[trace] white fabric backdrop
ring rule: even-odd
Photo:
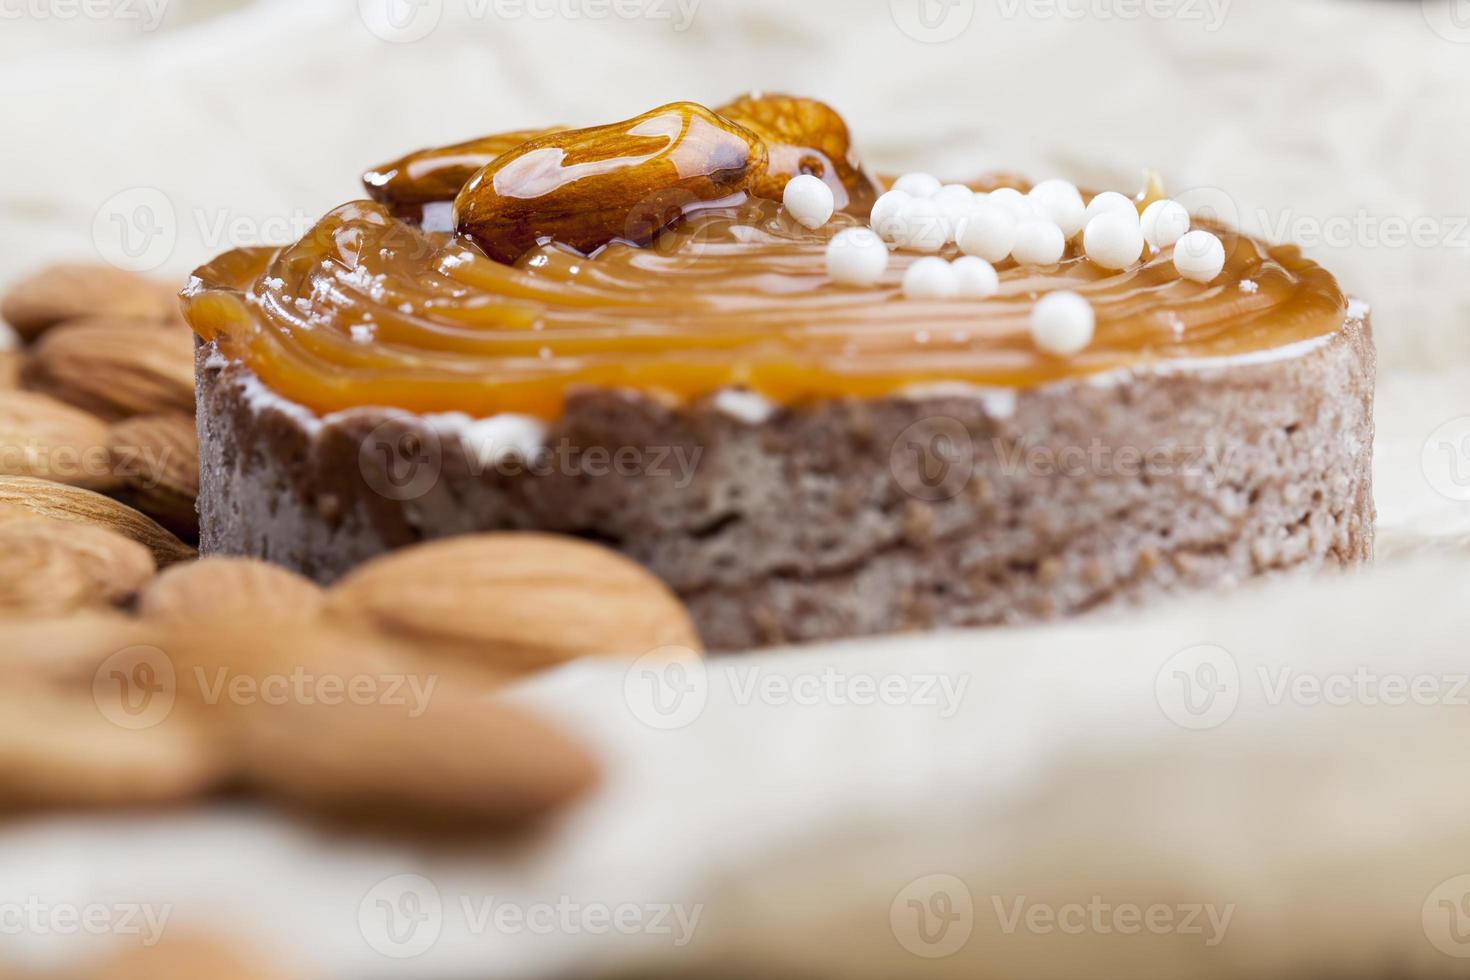
[[[702,0],[685,29],[674,19],[475,16],[472,0],[443,0],[437,29],[409,44],[374,37],[355,2],[173,0],[156,31],[139,18],[67,19],[51,12],[0,2],[0,38],[0,285],[50,259],[116,254],[112,216],[147,202],[166,233],[142,261],[176,277],[223,247],[284,238],[356,192],[357,173],[408,148],[547,121],[592,124],[682,97],[713,103],[752,86],[817,94],[844,109],[873,164],[960,176],[995,167],[1131,190],[1144,167],[1159,168],[1174,188],[1223,187],[1245,225],[1302,239],[1334,229],[1347,239],[1308,248],[1373,308],[1382,360],[1377,465],[1382,557],[1378,567],[1347,579],[1283,583],[1112,619],[1028,630],[886,640],[756,657],[709,673],[707,707],[687,728],[659,732],[629,710],[622,668],[580,664],[525,692],[589,736],[610,766],[607,787],[543,839],[480,853],[428,853],[367,841],[335,841],[260,813],[38,822],[0,831],[0,881],[6,894],[55,902],[172,903],[173,922],[213,923],[279,945],[331,976],[544,976],[648,967],[752,974],[761,967],[835,975],[1156,976],[1365,975],[1393,963],[1429,976],[1454,972],[1438,901],[1464,897],[1454,877],[1470,872],[1463,772],[1470,725],[1465,708],[1270,702],[1283,672],[1437,678],[1442,702],[1465,667],[1470,517],[1445,448],[1425,445],[1446,422],[1470,415],[1470,202],[1463,165],[1470,153],[1470,30],[1457,31],[1449,3],[1249,0],[1163,4],[1175,17],[1126,19],[1127,0],[1070,0],[1075,21],[1023,0],[937,5],[939,30],[964,28],[943,44],[914,40],[913,0]],[[1097,895],[1114,904],[1206,903],[1235,909],[1224,942],[1209,949],[1194,935],[1000,932],[1015,899],[1057,907]],[[514,904],[674,903],[703,909],[691,944],[676,949],[666,935],[535,934],[478,928],[465,912],[489,894]],[[728,669],[770,677],[945,677],[968,686],[958,708],[744,704]],[[1240,703],[1226,723],[1202,733],[1173,724],[1155,682],[1174,653],[1207,642],[1229,650]],[[443,902],[439,940],[411,961],[389,958],[366,897],[392,896],[403,873],[426,874]],[[973,934],[951,958],[921,959],[905,926],[909,897],[936,911],[969,895]],[[0,933],[0,954],[53,963],[83,944],[72,936]],[[1416,220],[1420,246],[1384,241]]]

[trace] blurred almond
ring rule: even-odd
[[[159,628],[141,622],[117,610],[99,608],[74,611],[48,618],[6,619],[2,625],[6,642],[0,645],[0,669],[11,687],[24,685],[88,687],[94,683],[96,673],[106,659],[120,650],[139,645],[152,645],[163,641]]]
[[[0,390],[13,389],[19,386],[22,370],[25,363],[25,353],[15,350],[0,350]]]
[[[172,623],[211,623],[247,621],[258,623],[310,623],[318,618],[327,599],[324,590],[314,582],[279,566],[253,559],[220,556],[174,565],[150,582],[139,597],[139,615],[150,621]]]
[[[193,936],[175,936],[172,929],[162,942],[151,945],[128,944],[112,956],[81,972],[77,980],[294,980],[300,980],[305,974],[287,971],[260,955],[258,938],[243,944],[229,944],[211,937]]]
[[[0,524],[0,611],[42,615],[59,613],[87,606],[118,604],[133,597],[156,570],[151,553],[141,544],[101,527],[71,524],[44,518]]]
[[[85,807],[157,804],[183,801],[224,780],[226,773],[212,753],[212,743],[189,713],[175,710],[157,724],[132,729],[116,724],[102,712],[89,691],[52,691],[42,694],[32,689],[0,689],[0,783],[6,787],[2,807]]]
[[[95,492],[50,481],[26,477],[0,476],[0,525],[39,517],[74,524],[95,526],[120,534],[147,547],[159,567],[195,558],[196,552],[154,521],[127,505]]]
[[[664,584],[641,566],[606,548],[569,537],[530,533],[502,533],[464,536],[435,541],[392,552],[357,569],[330,591],[329,609],[347,621],[358,620],[420,643],[516,669],[542,668],[585,656],[639,656],[658,647],[675,646],[703,649],[686,609]]]
[[[33,348],[24,379],[27,385],[109,419],[168,413],[192,414],[194,410],[194,367],[193,334],[177,326],[163,327],[112,318],[91,318],[67,323],[47,332]]]
[[[24,338],[32,340],[57,324],[89,316],[102,315],[151,321],[164,321],[170,318],[176,305],[170,306],[166,292],[153,280],[102,264],[61,264],[44,269],[14,285],[0,301],[0,316]]]
[[[108,424],[89,413],[39,393],[0,389],[0,474],[36,477],[92,489],[107,490],[117,485],[113,463],[108,447]]]
[[[139,416],[117,423],[111,430],[109,443],[111,466],[127,499],[139,509],[182,537],[198,537],[198,518],[196,507],[199,478],[198,443],[193,415],[176,414]]]

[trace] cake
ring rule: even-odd
[[[1373,349],[1367,309],[1294,247],[1269,245],[1199,218],[1182,220],[1207,248],[1190,258],[1179,235],[1153,227],[1170,209],[1156,181],[1128,201],[998,176],[946,187],[922,176],[876,181],[860,166],[841,118],[822,102],[752,95],[715,110],[680,102],[612,126],[519,132],[414,154],[366,175],[369,198],[337,208],[294,245],[233,251],[197,270],[184,292],[184,312],[197,333],[201,551],[264,557],[328,583],[379,553],[428,538],[485,530],[553,531],[599,541],[645,563],[683,598],[711,650],[727,650],[895,631],[1035,621],[1272,575],[1357,565],[1372,556]],[[1015,233],[1001,256],[986,229],[1000,209]],[[1054,323],[1041,312],[1061,296],[1086,311]],[[867,240],[860,261],[838,247]]]

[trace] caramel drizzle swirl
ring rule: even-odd
[[[643,248],[616,241],[589,257],[550,242],[532,248],[511,265],[492,260],[467,239],[406,223],[375,202],[352,202],[330,213],[302,241],[282,249],[247,249],[229,253],[198,270],[184,294],[187,315],[199,334],[246,363],[274,392],[321,413],[363,406],[389,406],[417,412],[464,412],[479,418],[507,411],[554,419],[570,391],[580,386],[633,389],[678,405],[730,386],[742,386],[787,406],[813,399],[886,396],[914,386],[955,382],[1012,388],[1192,358],[1223,358],[1269,351],[1327,336],[1341,327],[1348,304],[1333,277],[1291,247],[1274,247],[1226,232],[1227,268],[1215,282],[1201,285],[1179,278],[1167,248],[1125,272],[1109,274],[1078,256],[1075,244],[1056,268],[1000,266],[1001,292],[987,300],[918,302],[901,297],[901,274],[916,255],[897,252],[882,283],[868,290],[836,286],[824,274],[827,238],[859,220],[842,212],[815,233],[793,223],[774,202],[756,197],[693,215]],[[1099,319],[1094,344],[1073,359],[1057,359],[1038,352],[1029,338],[1029,313],[1038,295],[1064,287],[1085,295]]]

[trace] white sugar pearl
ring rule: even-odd
[[[995,295],[999,288],[999,281],[995,268],[988,262],[975,256],[962,256],[951,263],[951,268],[955,275],[958,286],[958,297],[982,299]]]
[[[927,300],[950,299],[959,295],[959,278],[950,263],[939,257],[925,257],[914,261],[905,272],[902,282],[903,293],[906,298]]]
[[[1169,199],[1152,202],[1144,211],[1141,218],[1141,229],[1146,242],[1156,250],[1171,247],[1189,230],[1191,218],[1187,210],[1181,204]]]
[[[869,286],[878,282],[886,271],[889,261],[888,248],[873,230],[867,228],[851,227],[840,232],[829,241],[826,252],[826,266],[829,277],[839,283],[856,286]]]
[[[894,237],[892,225],[892,219],[898,215],[903,205],[912,199],[911,195],[903,191],[891,190],[880,196],[875,202],[870,212],[869,224],[883,239],[891,241]]]
[[[1136,218],[1138,213],[1134,200],[1118,192],[1107,191],[1096,195],[1089,203],[1084,214],[1084,227],[1099,215],[1114,211],[1132,213]]]
[[[1076,186],[1067,181],[1054,179],[1041,182],[1031,189],[1027,196],[1040,215],[1058,225],[1064,236],[1069,239],[1076,235],[1084,226],[1086,207]]]
[[[942,185],[936,177],[926,173],[908,173],[900,177],[894,184],[892,189],[904,192],[914,197],[923,198],[931,197],[940,191]]]
[[[1144,248],[1144,239],[1137,217],[1120,211],[1102,213],[1087,223],[1083,237],[1083,247],[1088,259],[1102,268],[1112,270],[1123,270],[1130,267],[1139,260]]]
[[[930,253],[940,251],[951,237],[951,231],[937,205],[931,200],[923,198],[913,198],[903,204],[896,216],[889,223],[896,229],[892,239],[899,247]]]
[[[1043,296],[1033,308],[1030,320],[1031,335],[1036,346],[1044,352],[1059,356],[1071,356],[1083,350],[1091,343],[1095,328],[1095,313],[1090,303],[1079,294],[1069,291],[1056,291]]]
[[[1066,246],[1066,240],[1058,226],[1048,221],[1032,219],[1019,223],[1011,256],[1021,265],[1054,265],[1062,259]]]
[[[1008,187],[997,189],[988,193],[985,198],[991,203],[1004,208],[1019,222],[1038,217],[1037,213],[1028,198],[1017,189]]]
[[[783,202],[786,209],[797,222],[809,229],[818,229],[830,220],[835,209],[835,200],[833,192],[823,180],[810,174],[802,174],[791,178],[784,189]]]
[[[949,231],[949,239],[953,240],[960,224],[974,205],[975,193],[963,184],[949,184],[944,186],[931,199],[939,209],[941,216],[945,221]]]
[[[1219,276],[1225,265],[1225,252],[1223,244],[1217,236],[1207,231],[1197,230],[1188,232],[1174,245],[1174,263],[1177,271],[1183,278],[1202,283],[1209,283]]]
[[[956,229],[956,242],[965,254],[975,256],[993,263],[1002,261],[1009,257],[1016,241],[1017,222],[1010,212],[999,206],[984,200],[971,207]]]

